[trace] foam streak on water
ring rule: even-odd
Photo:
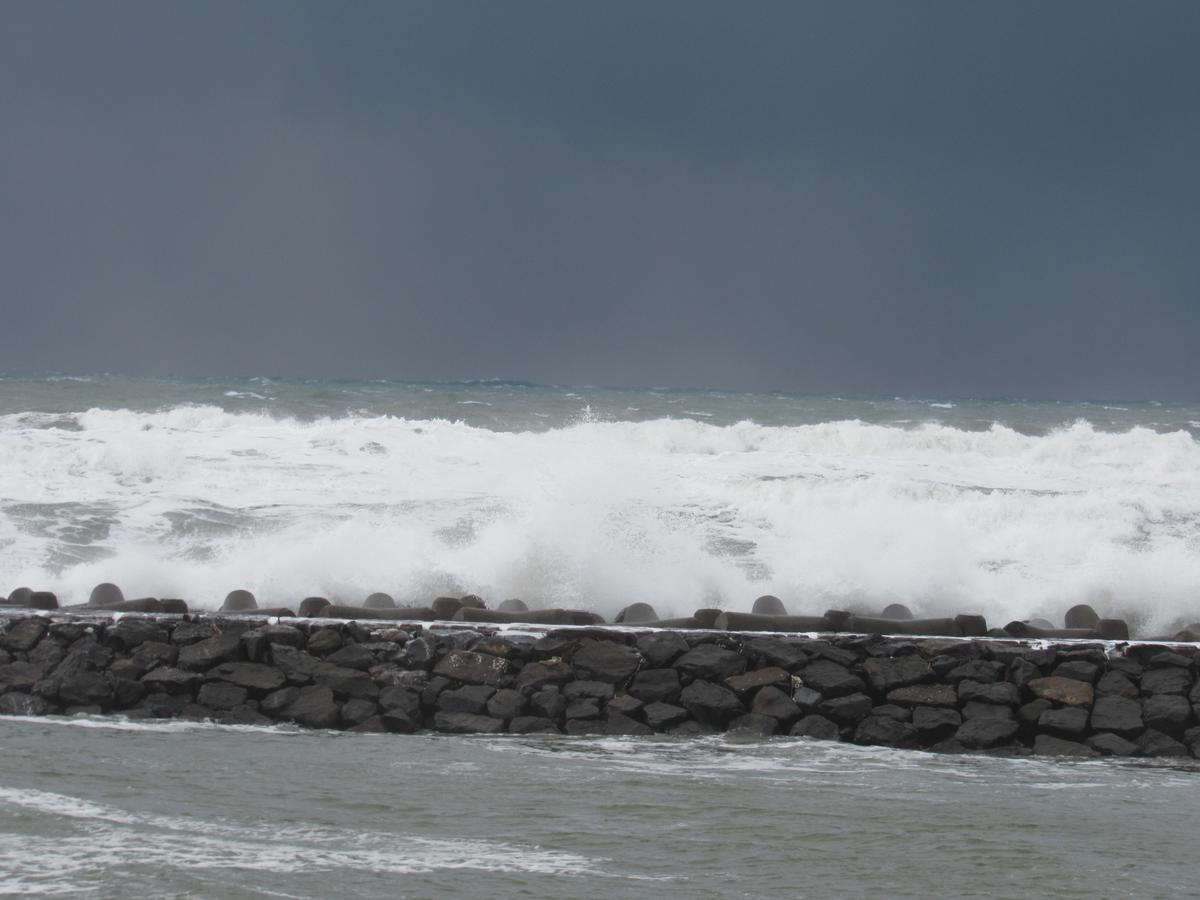
[[[98,391],[97,386],[55,383],[53,399],[8,395],[0,421],[0,592],[24,583],[58,591],[65,602],[82,601],[94,582],[116,580],[129,595],[177,596],[211,607],[232,587],[249,587],[266,605],[290,604],[311,593],[354,601],[377,589],[419,603],[441,593],[474,592],[495,600],[518,595],[534,605],[581,605],[607,614],[636,599],[651,602],[665,615],[702,605],[746,608],[759,593],[776,593],[797,613],[905,602],[919,614],[978,610],[997,622],[1060,611],[1076,601],[1159,628],[1200,618],[1200,448],[1188,425],[1196,411],[1149,407],[1102,414],[1128,417],[1113,425],[1080,406],[1056,426],[1048,407],[924,403],[924,420],[904,419],[918,403],[880,408],[849,401],[623,392],[588,396],[547,390],[465,388],[430,401],[429,389],[356,386],[339,408],[326,385],[273,407],[280,385],[206,384],[205,403],[173,402],[154,408],[146,398],[191,399],[199,388],[181,383],[160,387],[139,382],[120,390],[109,384],[108,405],[71,411],[69,390]]]

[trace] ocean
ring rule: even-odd
[[[1148,635],[1200,618],[1200,405],[847,398],[703,391],[564,388],[497,382],[457,384],[60,376],[0,379],[0,592],[24,585],[57,592],[62,603],[83,602],[98,581],[115,581],[128,596],[181,597],[197,608],[215,608],[234,587],[252,590],[262,606],[288,606],[311,594],[355,604],[376,590],[420,606],[438,595],[474,593],[494,602],[517,596],[532,606],[582,607],[610,616],[632,601],[650,602],[662,616],[685,615],[702,606],[741,610],[768,592],[800,615],[835,608],[874,613],[892,601],[907,604],[917,616],[981,612],[993,626],[1036,616],[1060,623],[1063,610],[1082,601]]]
[[[1200,407],[1157,403],[1072,403],[816,397],[700,391],[561,388],[508,383],[416,384],[255,379],[165,380],[65,377],[0,379],[0,592],[23,585],[56,591],[63,603],[84,602],[93,583],[113,580],[130,596],[184,597],[193,607],[216,608],[231,588],[250,588],[264,605],[289,605],[313,593],[355,604],[376,590],[413,603],[462,592],[612,613],[632,601],[650,602],[665,617],[705,606],[747,610],[758,594],[775,593],[795,614],[906,603],[917,615],[978,611],[994,624],[1036,615],[1060,621],[1064,608],[1082,601],[1151,633],[1200,616]],[[372,735],[86,717],[0,720],[0,895],[208,897],[994,897],[1195,896],[1196,763],[946,756],[789,738]]]

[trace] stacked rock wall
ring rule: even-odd
[[[277,624],[243,617],[43,616],[20,614],[0,621],[0,713],[23,715],[113,713],[130,717],[207,719],[242,724],[294,723],[308,727],[390,732],[622,734],[701,734],[726,731],[765,736],[779,734],[938,751],[992,751],[1079,756],[1200,756],[1200,689],[1195,646],[1054,643],[835,635],[821,637],[690,631],[580,628],[511,633],[485,628],[433,629],[417,624],[296,620]]]

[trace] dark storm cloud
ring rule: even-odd
[[[659,384],[949,395],[1195,397],[1200,326],[1200,8],[1191,3],[888,3],[429,3],[7,3],[0,11],[0,369],[417,378],[511,377],[562,383]]]

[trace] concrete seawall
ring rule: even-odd
[[[0,615],[0,715],[113,714],[138,718],[182,718],[244,724],[294,723],[306,727],[386,732],[533,733],[632,735],[731,733],[785,735],[946,752],[983,751],[1085,757],[1105,755],[1200,757],[1200,657],[1196,645],[1111,642],[934,638],[880,635],[755,633],[649,628],[522,626],[296,619],[278,620],[252,616],[8,612]]]

